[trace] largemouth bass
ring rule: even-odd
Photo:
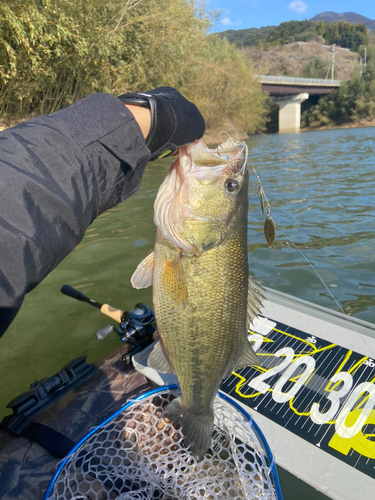
[[[198,461],[202,460],[209,447],[213,425],[213,403],[220,384],[234,369],[261,364],[247,340],[249,322],[258,314],[263,299],[261,286],[248,275],[247,225],[248,209],[248,192],[247,147],[245,143],[229,138],[215,150],[209,149],[202,140],[179,148],[179,157],[172,165],[158,192],[154,206],[154,221],[157,227],[154,251],[139,265],[132,278],[132,284],[136,289],[153,285],[153,300],[155,317],[160,340],[155,346],[148,360],[148,365],[162,373],[176,373],[182,395],[167,405],[163,413],[171,422],[180,422],[186,444],[191,447],[191,453]]]

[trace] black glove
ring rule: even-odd
[[[197,107],[192,103],[186,99],[175,89],[171,87],[164,86],[142,93],[124,94],[119,97],[124,103],[146,107],[151,110],[151,124],[150,131],[146,140],[146,144],[151,152],[150,162],[160,157],[168,156],[179,146],[193,142],[198,139],[202,138],[205,130],[205,123],[203,118]]]

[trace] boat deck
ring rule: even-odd
[[[220,388],[252,413],[254,419],[262,430],[275,456],[276,462],[285,469],[331,498],[339,500],[353,500],[359,498],[372,498],[375,485],[375,443],[374,439],[375,411],[375,326],[286,295],[275,291],[267,290],[267,298],[262,314],[251,326],[249,338],[263,361],[263,367],[259,369],[245,368],[231,375]]]

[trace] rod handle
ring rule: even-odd
[[[111,306],[107,304],[103,304],[100,309],[102,313],[108,316],[113,319],[119,323],[121,323],[123,314],[123,311],[122,311]]]

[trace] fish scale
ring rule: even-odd
[[[230,244],[213,248],[197,258],[183,259],[182,263],[187,280],[186,286],[189,299],[186,305],[176,307],[172,290],[167,289],[155,275],[153,297],[158,332],[165,344],[170,359],[177,372],[182,394],[182,401],[185,406],[192,408],[205,404],[207,410],[211,406],[221,380],[228,371],[228,364],[234,364],[240,356],[242,344],[245,340],[246,322],[247,274],[245,275],[242,269],[248,258],[234,259],[232,265],[228,266],[228,253],[232,253],[233,242],[231,239]],[[161,268],[166,257],[163,241],[155,246],[155,269]],[[201,385],[199,391],[190,391],[191,382],[195,379],[199,380]],[[228,270],[221,273],[216,271],[224,266]],[[175,315],[167,314],[167,312],[175,309]],[[233,336],[233,331],[239,332]],[[246,248],[241,252],[246,253]]]

